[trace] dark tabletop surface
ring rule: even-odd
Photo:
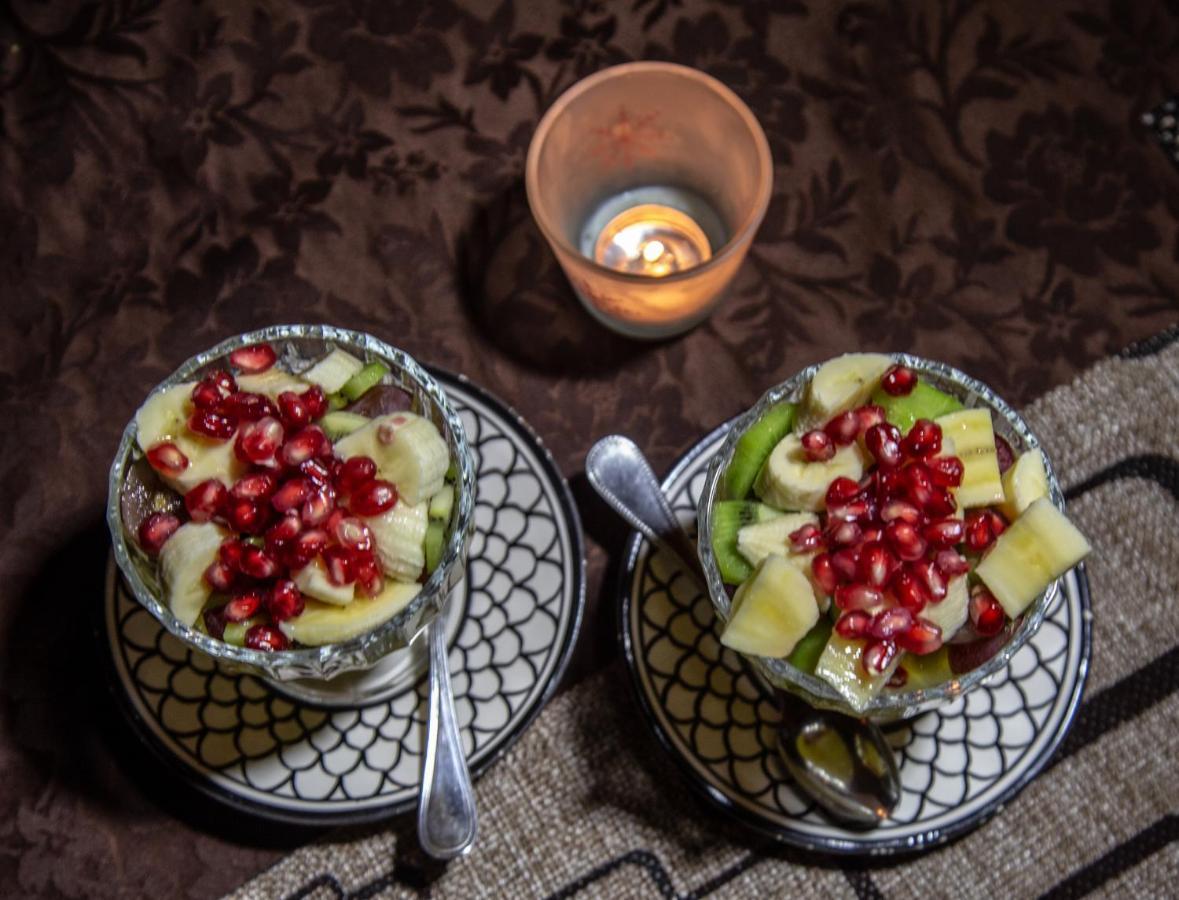
[[[700,436],[805,364],[851,349],[903,349],[953,362],[1021,405],[1102,357],[1179,320],[1179,176],[1138,119],[1179,87],[1179,9],[1172,3],[829,2],[652,0],[490,3],[437,0],[55,3],[26,1],[0,11],[0,403],[6,425],[0,442],[0,893],[53,896],[213,896],[240,883],[307,836],[202,807],[153,769],[112,710],[91,627],[108,548],[102,517],[106,471],[121,429],[147,391],[183,359],[228,335],[273,322],[325,322],[372,332],[434,365],[465,374],[516,407],[540,434],[570,481],[586,526],[589,578],[585,626],[567,684],[612,659],[614,582],[625,530],[590,493],[582,474],[584,450],[607,432],[630,433],[662,471]],[[523,156],[539,115],[573,81],[603,66],[636,58],[670,59],[706,70],[737,90],[765,126],[775,159],[775,197],[728,303],[689,336],[657,344],[632,343],[602,330],[581,311],[527,213],[521,178]]]

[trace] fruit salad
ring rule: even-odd
[[[821,365],[797,401],[775,404],[739,437],[712,511],[711,548],[722,580],[734,589],[721,643],[744,654],[781,659],[826,681],[854,710],[861,711],[881,692],[932,688],[983,664],[1005,644],[1029,607],[1053,582],[1090,553],[1089,543],[1051,500],[1044,458],[1035,447],[1017,455],[995,430],[990,408],[970,408],[911,369],[882,354],[848,354]]]
[[[135,414],[135,439],[142,456],[129,466],[119,497],[123,524],[141,552],[153,561],[165,603],[179,622],[230,644],[268,652],[331,644],[365,634],[406,607],[441,561],[448,540],[456,500],[455,470],[448,445],[432,420],[416,410],[413,396],[394,383],[387,365],[362,360],[338,347],[308,365],[282,364],[273,346],[264,343],[238,348],[196,380],[155,391]]]

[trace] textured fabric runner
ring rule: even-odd
[[[1179,875],[1179,780],[1174,763],[1179,757],[1179,616],[1179,560],[1175,536],[1179,523],[1179,456],[1174,429],[1179,417],[1179,330],[1174,330],[1096,366],[1025,411],[1066,485],[1071,514],[1095,544],[1088,565],[1092,594],[1092,658],[1085,698],[1069,736],[1046,770],[991,822],[952,845],[874,869],[838,862],[828,865],[751,837],[697,799],[643,722],[619,663],[555,699],[513,749],[477,784],[481,835],[472,856],[444,867],[424,859],[416,845],[410,816],[382,829],[343,833],[298,851],[239,890],[237,898],[289,897],[410,896],[429,888],[432,897],[645,897],[762,896],[877,897],[1073,897],[1099,889],[1109,896],[1171,896]]]

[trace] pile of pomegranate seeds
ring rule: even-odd
[[[842,413],[801,438],[805,453],[816,462],[832,458],[836,448],[860,440],[875,462],[860,482],[841,476],[829,484],[820,525],[806,525],[789,535],[793,552],[821,551],[812,559],[812,576],[841,612],[833,630],[845,639],[866,639],[860,663],[870,676],[885,673],[901,650],[920,655],[935,652],[944,640],[939,627],[920,616],[924,609],[945,599],[950,580],[967,572],[971,566],[956,548],[963,543],[973,552],[983,552],[1007,526],[1002,517],[991,509],[971,511],[964,520],[954,517],[957,508],[952,489],[961,485],[964,469],[960,458],[938,455],[942,446],[942,429],[933,421],[919,419],[905,436],[887,422],[880,406],[868,405]],[[995,634],[1004,627],[1005,615],[990,592],[976,590],[970,601],[970,617],[976,631],[983,636]],[[886,372],[881,384],[891,396],[911,393],[918,377],[907,367],[894,366]]]
[[[369,457],[338,458],[327,435],[313,422],[329,410],[327,400],[318,385],[299,393],[288,391],[279,394],[277,406],[265,396],[239,391],[233,375],[220,369],[204,376],[192,391],[193,412],[186,423],[191,432],[219,441],[233,440],[234,455],[249,468],[229,487],[215,477],[201,482],[184,494],[184,506],[193,522],[218,522],[236,534],[222,543],[217,559],[207,568],[203,578],[216,591],[231,596],[224,605],[205,611],[204,621],[210,635],[222,639],[227,623],[239,623],[266,615],[270,621],[253,624],[245,635],[245,646],[268,651],[288,649],[289,643],[276,624],[302,613],[306,602],[291,576],[319,558],[330,582],[339,586],[354,583],[362,596],[376,596],[385,586],[371,530],[356,516],[375,516],[394,506],[399,498],[394,484],[377,478],[377,464]],[[155,556],[182,522],[172,514],[157,513],[144,520],[137,535],[144,550]],[[233,352],[229,361],[242,372],[257,373],[269,369],[278,358],[271,347],[259,343]],[[147,460],[162,474],[177,475],[190,463],[174,442],[160,442],[147,450]]]

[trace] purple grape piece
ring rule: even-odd
[[[948,661],[952,672],[958,676],[979,667],[1001,650],[1011,637],[1011,628],[1007,628],[990,638],[983,638],[967,643],[948,643]]]
[[[346,408],[348,412],[371,418],[411,410],[413,405],[413,397],[402,388],[392,385],[378,384],[368,390],[356,401]]]
[[[144,457],[128,467],[120,496],[120,507],[123,521],[130,535],[137,535],[142,522],[154,512],[169,512],[179,516],[183,519],[187,518],[182,497],[166,486]]]

